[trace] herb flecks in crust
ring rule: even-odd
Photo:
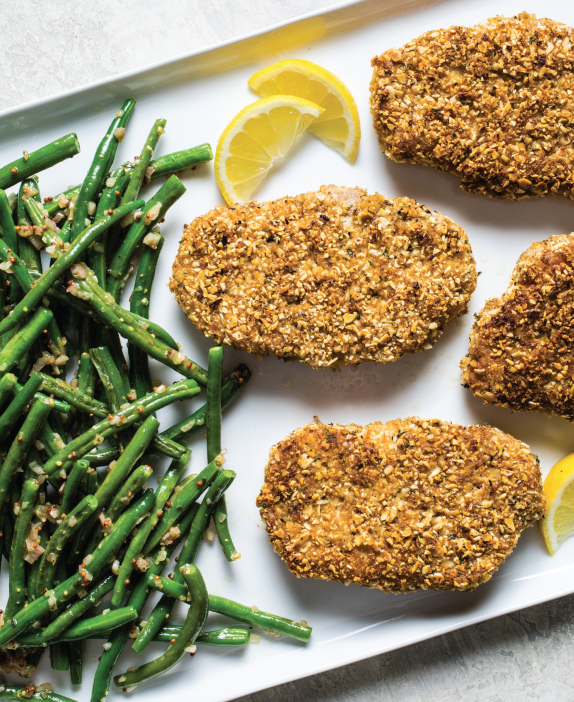
[[[553,236],[544,241],[536,242],[520,256],[513,272],[511,285],[501,298],[491,299],[476,317],[471,333],[468,354],[461,362],[463,383],[486,402],[516,410],[536,410],[555,414],[574,421],[574,329],[572,325],[574,318],[574,234]]]
[[[463,229],[446,217],[407,198],[390,199],[355,188],[324,186],[318,191],[272,201],[216,208],[185,227],[169,286],[186,314],[207,337],[251,352],[304,361],[314,367],[336,367],[364,362],[388,362],[431,345],[440,337],[446,324],[467,311],[467,304],[476,284],[476,270],[469,243]]]
[[[544,505],[541,478],[536,458],[525,444],[498,430],[487,426],[465,427],[436,420],[408,419],[365,425],[309,425],[297,430],[273,447],[265,471],[265,482],[257,501],[273,547],[295,575],[358,584],[398,593],[424,589],[447,590],[472,590],[491,577],[515,546],[522,531],[542,516]]]
[[[469,192],[515,199],[559,193],[572,198],[574,182],[572,130],[574,123],[574,30],[560,23],[523,13],[513,18],[496,17],[469,28],[458,26],[426,33],[400,48],[394,48],[373,59],[370,107],[381,148],[392,160],[430,165],[463,178],[461,188]]]

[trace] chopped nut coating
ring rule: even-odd
[[[428,32],[400,48],[391,49],[372,60],[373,71],[370,106],[381,149],[391,160],[429,165],[462,178],[461,189],[474,193],[515,199],[559,193],[574,198],[574,185],[572,127],[574,119],[574,30],[557,22],[523,13],[513,18],[495,17],[470,28],[458,26]]]
[[[538,410],[574,420],[574,330],[572,326],[574,318],[574,292],[571,288],[574,277],[574,234],[553,236],[544,241],[536,242],[520,256],[513,272],[511,285],[501,297],[489,300],[475,320],[470,336],[469,353],[461,362],[463,383],[486,402],[516,410]]]
[[[274,548],[295,575],[364,585],[390,592],[410,592],[418,589],[471,590],[489,579],[513,549],[522,531],[542,516],[545,507],[537,459],[526,445],[499,430],[484,425],[465,427],[437,420],[408,419],[365,425],[309,425],[297,430],[273,447],[265,471],[265,483],[256,501]]]
[[[185,228],[169,286],[186,314],[204,334],[218,341],[258,354],[269,354],[303,361],[314,367],[336,367],[364,362],[389,362],[433,344],[441,335],[446,324],[463,314],[476,284],[476,272],[472,252],[464,231],[449,219],[407,198],[390,199],[355,188],[324,186],[318,191],[273,201],[216,208]]]

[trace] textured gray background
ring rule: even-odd
[[[334,3],[329,0],[118,0],[28,0],[0,0],[0,108],[6,108],[232,38]],[[574,702],[574,677],[572,670],[574,623],[574,595],[316,676],[250,695],[239,702],[296,702],[300,700],[369,702],[382,699],[392,702],[527,702],[531,701]]]

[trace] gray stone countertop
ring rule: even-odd
[[[333,4],[332,0],[196,0],[100,0],[96,3],[85,0],[33,0],[25,4],[17,0],[3,0],[0,9],[0,91],[2,108],[17,105],[241,35]],[[328,702],[385,700],[389,702],[574,702],[572,663],[574,652],[574,596],[569,596],[367,660],[241,698],[238,702]]]

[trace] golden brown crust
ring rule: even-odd
[[[464,313],[477,281],[474,260],[465,232],[451,220],[407,198],[386,199],[357,188],[323,187],[318,191],[274,201],[215,208],[186,227],[174,265],[170,288],[186,314],[206,336],[251,352],[301,360],[314,367],[335,367],[368,361],[387,362],[431,345],[439,338],[446,324]]]
[[[537,410],[551,413],[574,420],[574,331],[572,324],[574,317],[574,292],[571,288],[574,277],[574,234],[551,237],[547,240],[535,243],[520,256],[513,272],[511,285],[501,298],[489,300],[475,321],[470,335],[469,352],[461,362],[463,383],[487,403],[504,406],[513,410]]]
[[[274,547],[294,575],[361,584],[391,592],[408,592],[418,589],[471,590],[490,578],[514,547],[522,531],[542,515],[545,506],[537,459],[524,444],[498,430],[487,426],[464,427],[436,420],[409,418],[385,423],[376,422],[366,426],[310,425],[297,430],[273,447],[265,471],[265,483],[256,501]]]
[[[430,165],[461,177],[463,191],[515,199],[559,193],[573,198],[574,174],[572,167],[574,152],[571,135],[574,118],[574,30],[562,24],[523,13],[513,18],[496,17],[469,28],[455,26],[442,30],[428,32],[398,49],[394,48],[374,58],[370,105],[381,148],[392,160]]]

